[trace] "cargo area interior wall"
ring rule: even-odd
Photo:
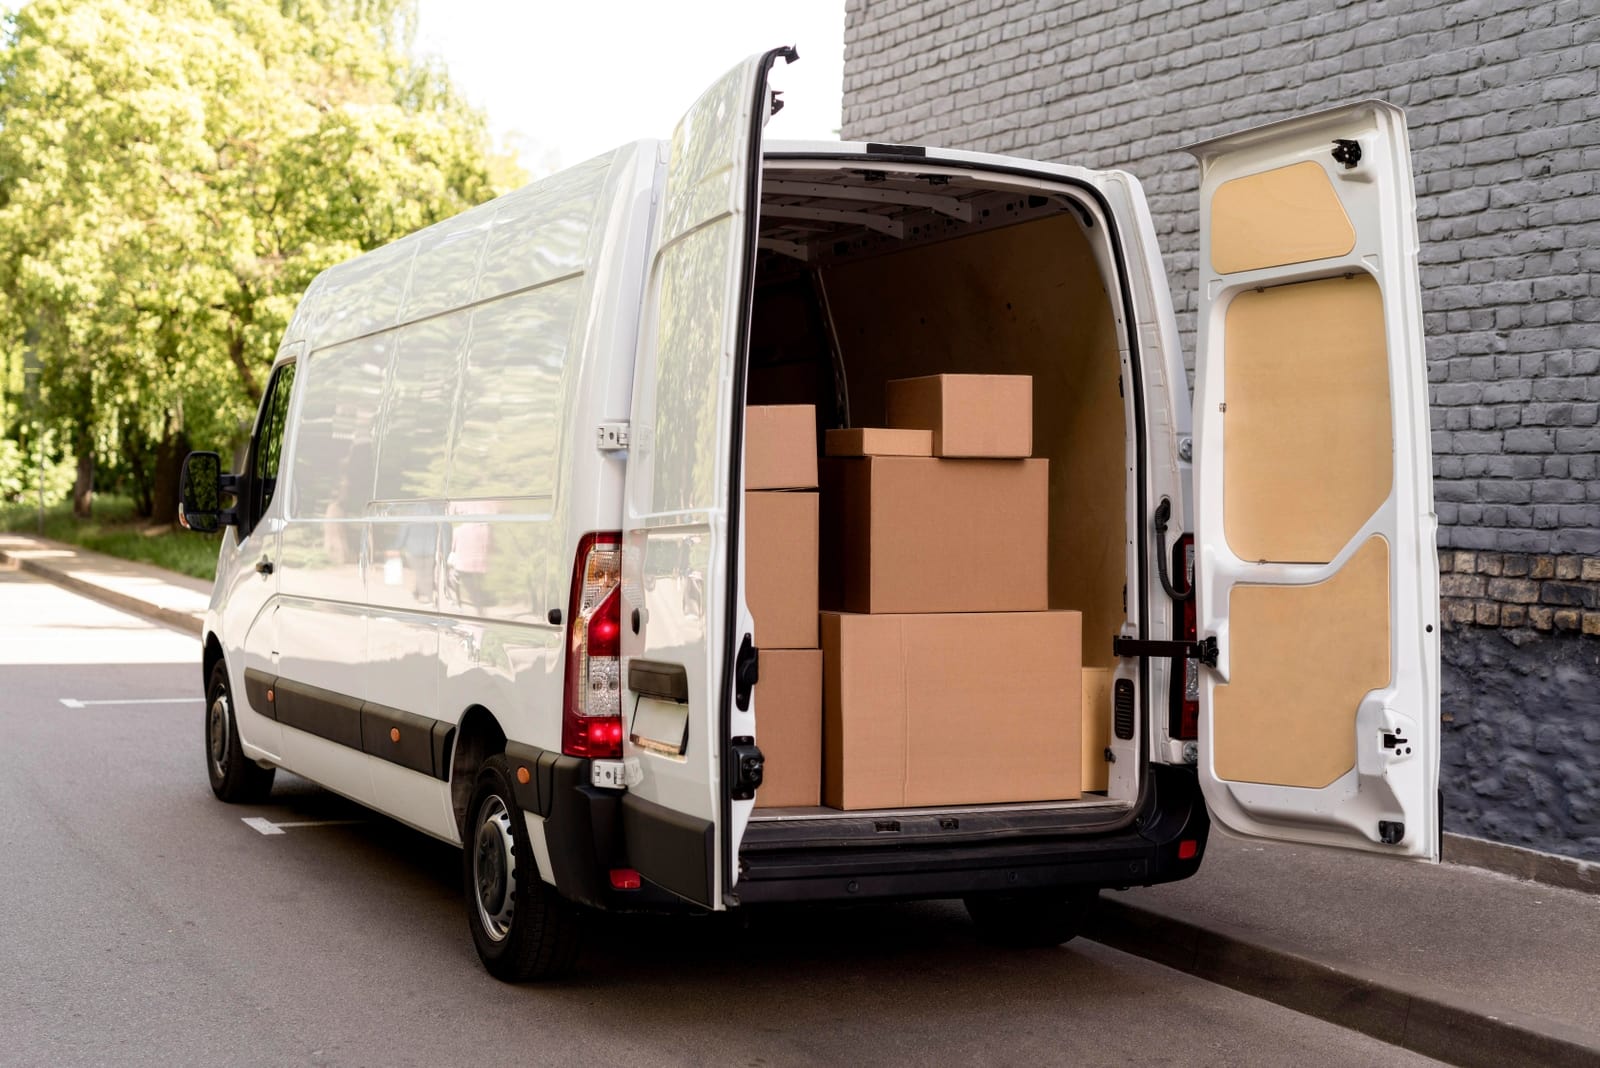
[[[835,405],[827,322],[830,316],[847,390],[851,426],[883,425],[886,381],[936,373],[997,373],[1033,375],[1034,456],[1049,459],[1049,608],[1082,611],[1085,668],[1112,668],[1111,638],[1123,621],[1126,548],[1125,400],[1119,387],[1118,341],[1109,297],[1085,229],[1064,199],[998,191],[956,176],[938,185],[913,174],[870,181],[850,172],[824,172],[827,182],[853,187],[834,200],[816,171],[784,171],[769,164],[764,181],[749,394],[750,403],[816,403],[823,427],[845,425]],[[914,201],[943,201],[941,213]],[[1085,715],[1109,715],[1109,709],[1085,709]]]

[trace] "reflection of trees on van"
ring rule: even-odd
[[[657,306],[658,369],[654,418],[655,443],[652,512],[680,511],[710,507],[716,498],[714,482],[717,463],[714,447],[718,437],[715,426],[722,372],[722,329],[727,255],[726,238],[720,227],[710,227],[687,236],[662,254],[664,260],[679,260],[677,266],[664,270]]]

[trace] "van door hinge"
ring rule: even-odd
[[[1169,640],[1149,640],[1129,638],[1118,635],[1113,637],[1113,655],[1119,657],[1133,658],[1147,656],[1186,660],[1196,660],[1204,666],[1215,668],[1218,662],[1218,645],[1215,637],[1207,637],[1197,642]]]
[[[597,428],[597,448],[602,451],[626,450],[630,444],[629,422],[608,422],[599,424]]]

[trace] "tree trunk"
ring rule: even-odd
[[[94,462],[93,444],[85,440],[79,443],[76,448],[76,476],[73,490],[72,501],[73,515],[80,519],[90,518],[92,513]]]
[[[179,486],[182,463],[189,450],[189,444],[186,434],[179,432],[166,434],[157,445],[156,450],[150,518],[153,525],[170,525],[176,523],[179,500]]]

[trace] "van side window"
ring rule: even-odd
[[[285,427],[296,367],[293,362],[280,368],[270,384],[253,452],[254,462],[250,486],[249,521],[252,526],[264,514],[274,497],[280,465]]]

